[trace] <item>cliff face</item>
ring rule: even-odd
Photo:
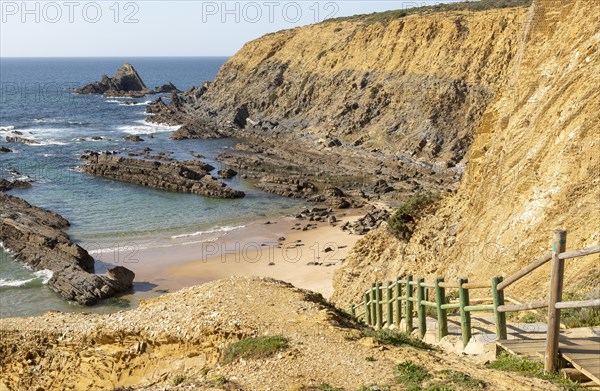
[[[553,229],[560,228],[568,229],[567,250],[598,244],[600,237],[600,148],[598,134],[600,95],[598,88],[600,71],[598,22],[600,3],[593,0],[571,1],[535,1],[518,38],[513,41],[519,48],[498,92],[477,126],[468,156],[468,166],[457,193],[444,199],[436,213],[420,222],[417,231],[408,244],[396,240],[383,228],[360,241],[347,265],[336,274],[334,301],[344,305],[356,300],[362,289],[375,280],[386,280],[405,273],[412,273],[431,278],[437,275],[453,278],[466,276],[473,280],[486,280],[496,275],[509,275],[549,250]],[[597,255],[566,262],[566,291],[597,289],[600,279],[600,263]],[[508,294],[519,299],[548,296],[548,265],[510,288]]]
[[[426,16],[414,15],[381,23],[367,23],[359,19],[319,24],[276,33],[248,43],[223,66],[215,80],[191,96],[186,111],[215,120],[202,125],[195,135],[204,133],[207,127],[225,127],[228,120],[245,128],[247,118],[253,123],[275,121],[280,129],[317,136],[331,135],[350,145],[355,143],[371,149],[376,148],[395,154],[454,163],[461,160],[470,142],[471,135],[498,87],[506,82],[510,66],[516,53],[518,34],[526,12],[525,8],[477,12],[448,12]]]

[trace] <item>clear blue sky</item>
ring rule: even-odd
[[[96,1],[59,0],[54,2],[38,1],[1,1],[0,40],[0,57],[30,57],[111,56],[120,57],[149,56],[228,56],[234,54],[244,43],[267,33],[321,21],[328,16],[337,17],[418,6],[454,2],[459,0],[428,1],[424,0],[406,1],[273,1],[269,0],[261,1]]]

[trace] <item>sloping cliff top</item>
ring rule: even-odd
[[[435,374],[444,369],[454,369],[484,380],[491,389],[540,390],[555,389],[549,384],[538,380],[506,375],[454,357],[447,357],[438,352],[419,350],[407,346],[382,348],[370,338],[363,337],[355,324],[316,294],[295,288],[288,283],[262,278],[232,278],[182,290],[144,303],[136,310],[105,315],[49,313],[37,318],[0,320],[0,370],[3,388],[22,389],[50,388],[91,390],[133,386],[137,389],[178,389],[172,385],[176,376],[183,376],[189,381],[180,388],[207,389],[211,379],[220,378],[222,387],[229,389],[311,389],[326,384],[351,390],[370,384],[394,385],[394,365],[409,358]],[[220,361],[225,346],[242,338],[266,335],[281,335],[289,340],[289,348],[274,356],[263,359],[238,360],[227,364]],[[44,367],[43,373],[36,372],[38,367]],[[371,355],[377,362],[367,361]]]

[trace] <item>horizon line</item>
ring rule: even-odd
[[[151,55],[122,56],[120,55],[94,56],[1,56],[0,54],[0,59],[31,59],[35,58],[40,59],[65,58],[87,58],[91,59],[100,58],[214,58],[231,57],[234,55],[207,55],[203,56],[193,55],[175,55],[171,56]]]

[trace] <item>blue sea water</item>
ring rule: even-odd
[[[71,89],[99,79],[104,74],[111,75],[125,62],[131,62],[149,88],[172,81],[181,91],[213,79],[226,58],[84,58],[26,59],[0,58],[0,144],[13,149],[14,153],[0,153],[0,176],[13,179],[20,178],[34,181],[31,189],[13,190],[10,194],[20,197],[37,206],[57,212],[69,220],[71,225],[67,232],[75,242],[89,250],[134,243],[143,247],[177,244],[177,238],[224,231],[262,217],[280,215],[298,206],[299,202],[267,194],[236,178],[227,182],[230,186],[246,191],[246,197],[238,200],[212,199],[196,195],[172,193],[91,176],[77,170],[83,150],[114,150],[151,148],[155,151],[174,151],[173,158],[192,159],[191,152],[207,156],[203,160],[218,168],[214,159],[220,152],[235,145],[236,140],[194,140],[172,141],[169,137],[174,128],[146,123],[145,105],[157,96],[136,99],[114,98],[92,95],[76,95]],[[0,317],[34,315],[49,310],[84,310],[78,306],[66,303],[46,287],[47,274],[27,270],[7,252],[0,248]],[[40,143],[33,145],[6,143],[4,138],[15,133]],[[104,303],[104,310],[109,311],[127,307],[128,303],[117,298]],[[140,143],[124,141],[124,137],[132,134],[138,135],[146,141]],[[90,138],[97,136],[103,139],[96,142]],[[136,102],[128,106],[124,102]]]

